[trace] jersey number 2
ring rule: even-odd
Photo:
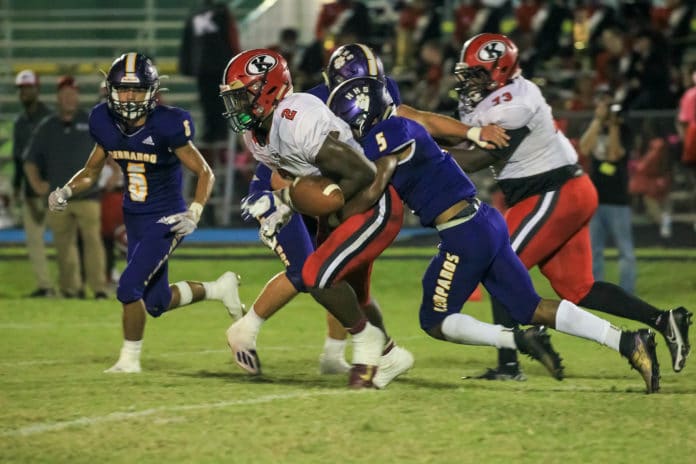
[[[147,179],[145,175],[145,167],[144,163],[135,163],[129,162],[127,166],[128,182],[128,189],[131,201],[136,202],[143,202],[146,200],[148,193]]]
[[[298,111],[287,108],[282,111],[281,116],[283,118],[289,120],[293,120],[297,113],[297,112]]]

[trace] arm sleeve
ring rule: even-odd
[[[415,141],[415,137],[404,118],[392,117],[380,123],[379,130],[370,132],[366,137],[363,144],[366,155],[372,162],[382,156],[388,155],[399,151]]]
[[[259,163],[256,168],[254,175],[251,182],[249,186],[249,194],[257,193],[262,191],[271,190],[271,180],[272,170],[268,167],[262,163]]]
[[[395,106],[398,107],[402,102],[400,96],[400,92],[397,84],[391,77],[386,77],[386,86],[387,90],[392,98]]]
[[[98,129],[99,125],[96,107],[89,113],[88,125],[90,134],[97,144],[103,147],[104,146],[103,139],[100,135]]]

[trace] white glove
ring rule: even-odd
[[[202,212],[203,206],[196,202],[192,202],[187,211],[164,217],[158,221],[165,224],[172,225],[170,231],[180,237],[188,235],[194,232],[197,227]]]
[[[51,211],[58,212],[65,210],[67,207],[67,203],[68,199],[72,196],[72,191],[70,187],[66,185],[66,186],[57,188],[49,194],[48,201],[48,206]]]
[[[277,244],[277,234],[289,221],[294,213],[292,209],[284,203],[276,204],[276,208],[274,212],[266,216],[259,219],[260,227],[259,233],[261,241],[274,251]]]

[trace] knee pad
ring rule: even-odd
[[[116,292],[116,296],[119,302],[126,304],[131,303],[140,299],[143,297],[143,288],[137,287],[121,281],[118,286]]]
[[[286,276],[298,292],[303,293],[307,293],[307,288],[303,280],[301,270],[298,271],[294,270],[286,270]]]
[[[151,289],[155,291],[147,291],[144,297],[145,306],[148,313],[153,317],[159,317],[168,310],[171,302],[171,288],[167,285],[161,288]]]

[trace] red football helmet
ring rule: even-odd
[[[522,72],[519,66],[518,47],[506,36],[501,34],[483,33],[470,38],[463,46],[460,59],[455,68],[455,75],[459,81],[456,89],[466,109],[470,111],[489,93],[507,84]]]
[[[292,81],[286,60],[277,52],[266,49],[255,49],[242,52],[231,59],[224,71],[220,88],[220,96],[223,100],[226,110],[223,114],[235,132],[241,132],[255,128],[265,119],[270,116],[280,100],[292,93]]]

